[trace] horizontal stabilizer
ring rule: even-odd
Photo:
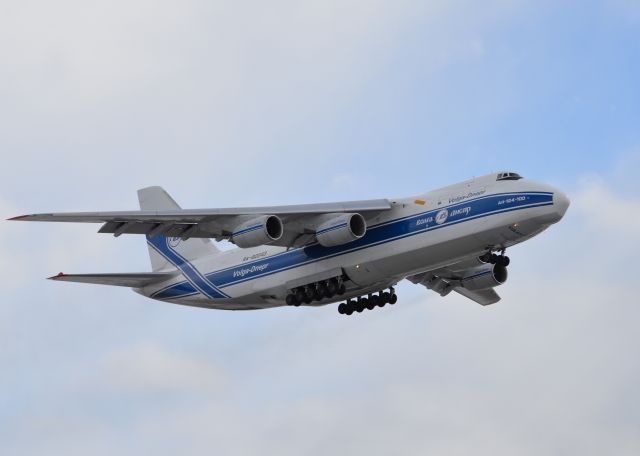
[[[169,279],[177,273],[175,272],[162,273],[158,272],[149,272],[145,273],[115,273],[93,274],[69,274],[59,273],[58,275],[48,278],[51,280],[105,285],[120,286],[134,288],[141,288],[151,284]]]

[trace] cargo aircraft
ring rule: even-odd
[[[61,222],[102,223],[99,233],[146,235],[152,272],[103,274],[57,274],[51,280],[130,287],[146,297],[171,303],[216,309],[238,310],[261,309],[282,306],[317,306],[340,302],[338,312],[347,315],[397,302],[394,285],[404,279],[422,285],[442,296],[454,291],[482,305],[494,304],[501,299],[494,289],[506,282],[509,259],[505,254],[507,248],[531,238],[562,219],[570,203],[566,195],[551,186],[525,179],[515,172],[502,172],[487,175],[415,196],[400,198],[283,206],[216,209],[182,209],[161,187],[148,187],[138,191],[140,211],[26,214],[9,220]],[[212,240],[227,240],[239,247],[221,252]]]

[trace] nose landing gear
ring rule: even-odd
[[[500,255],[490,252],[488,252],[481,256],[480,257],[481,260],[486,263],[495,264],[506,267],[510,264],[510,258],[505,255],[506,250],[501,250]]]

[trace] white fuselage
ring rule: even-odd
[[[496,181],[494,176],[485,176],[416,196],[391,200],[393,208],[368,221],[367,232],[363,238],[337,247],[323,247],[316,243],[293,249],[266,246],[225,251],[178,267],[181,273],[170,280],[136,291],[152,298],[186,305],[233,310],[266,308],[285,305],[285,298],[290,289],[337,276],[347,276],[347,292],[341,296],[316,302],[311,305],[322,305],[384,289],[411,275],[444,267],[491,250],[507,248],[534,236],[562,218],[569,204],[565,195],[553,187],[528,180]]]

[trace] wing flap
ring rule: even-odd
[[[176,272],[162,273],[112,273],[90,274],[68,274],[60,273],[55,276],[49,277],[50,280],[104,285],[119,286],[134,288],[140,288],[157,282],[161,282],[175,276]]]
[[[456,287],[452,289],[461,295],[466,297],[470,299],[483,306],[485,306],[497,303],[501,298],[494,289],[488,289],[476,291],[472,291],[461,287]]]

